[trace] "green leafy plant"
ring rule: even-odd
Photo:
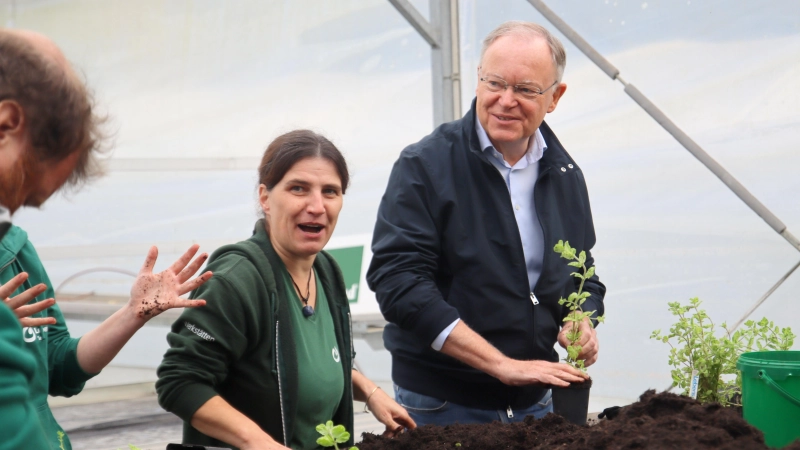
[[[588,322],[593,328],[595,320],[602,323],[604,320],[604,316],[593,317],[596,311],[583,311],[582,306],[591,293],[583,291],[585,281],[593,276],[595,272],[595,266],[586,267],[586,252],[581,250],[580,254],[566,242],[559,240],[553,250],[563,258],[571,261],[567,264],[580,270],[570,274],[581,280],[577,291],[570,294],[566,299],[560,297],[559,304],[567,306],[570,312],[562,321],[572,325],[566,335],[569,343],[567,347],[567,356],[564,361],[576,368],[585,371],[584,359],[577,359],[583,347],[578,344],[582,335],[579,326],[581,322],[588,318]]]
[[[322,435],[316,442],[323,447],[334,447],[335,450],[339,450],[338,444],[345,444],[350,438],[350,434],[343,425],[334,425],[332,421],[328,420],[325,424],[317,424],[316,431]],[[353,446],[348,450],[358,450],[358,447]]]
[[[737,358],[743,353],[752,351],[775,350],[788,350],[793,344],[795,336],[789,327],[779,328],[772,322],[764,318],[757,322],[752,320],[744,322],[743,327],[731,334],[724,323],[720,324],[723,332],[719,333],[714,323],[704,310],[699,308],[701,301],[693,297],[685,307],[678,302],[668,302],[670,312],[677,317],[677,322],[669,329],[669,334],[663,335],[660,330],[654,331],[650,337],[670,345],[669,363],[673,368],[671,374],[674,385],[683,389],[684,396],[690,394],[693,376],[698,376],[696,399],[703,403],[717,402],[725,406],[740,405],[738,396],[741,392],[741,378],[736,366]]]

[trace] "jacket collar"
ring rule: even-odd
[[[343,297],[346,302],[346,296],[336,295],[331,295],[344,292],[344,286],[341,282],[342,276],[335,271],[339,268],[334,265],[326,264],[320,259],[324,257],[331,259],[333,258],[321,251],[315,259],[313,266],[317,273],[330,302],[340,307],[343,306],[339,300]],[[259,219],[254,226],[253,235],[250,240],[260,247],[264,253],[272,267],[279,268],[286,270],[285,265],[275,250],[266,231],[265,219]]]
[[[578,168],[577,164],[572,159],[566,151],[558,139],[544,120],[539,128],[545,142],[547,149],[539,161],[540,165],[540,170],[546,167],[553,167],[557,173],[563,175],[569,173]],[[457,122],[466,138],[470,151],[476,154],[483,160],[491,164],[483,153],[475,125],[476,115],[476,97],[472,102],[470,110],[460,119]]]

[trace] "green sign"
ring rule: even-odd
[[[359,288],[361,273],[364,246],[358,246],[354,247],[349,247],[325,250],[332,255],[342,270],[347,296],[350,303],[355,303],[358,299]]]

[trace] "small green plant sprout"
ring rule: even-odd
[[[325,447],[332,447],[336,450],[339,450],[338,444],[345,444],[350,438],[350,434],[343,425],[334,425],[332,421],[329,420],[324,424],[317,425],[316,430],[322,436],[316,440],[318,445]],[[351,450],[358,450],[358,447],[353,446],[348,449]]]
[[[790,328],[779,328],[772,322],[764,318],[757,322],[752,320],[744,322],[743,327],[731,334],[725,323],[721,323],[722,333],[718,333],[714,323],[704,310],[699,308],[701,301],[693,297],[685,307],[678,302],[668,302],[670,312],[677,317],[677,322],[670,327],[669,334],[662,335],[660,330],[655,330],[650,337],[670,345],[669,363],[673,368],[671,375],[674,386],[682,388],[684,395],[691,395],[702,403],[717,402],[725,406],[740,406],[741,381],[740,374],[736,367],[736,362],[742,353],[753,351],[778,350],[787,350],[791,348],[795,337]],[[695,380],[695,387],[691,386]]]
[[[579,344],[582,334],[578,325],[588,317],[590,326],[594,326],[593,320],[603,323],[604,316],[593,317],[596,311],[583,311],[582,306],[591,293],[583,291],[585,281],[593,276],[595,272],[595,266],[586,268],[586,252],[581,250],[580,254],[566,242],[559,240],[554,247],[554,252],[559,253],[561,257],[570,261],[568,265],[580,270],[570,274],[580,280],[578,291],[570,294],[566,299],[560,298],[559,305],[566,305],[570,312],[562,321],[572,324],[566,335],[569,344],[567,348],[567,356],[563,361],[578,369],[585,371],[584,360],[578,358],[583,347]]]

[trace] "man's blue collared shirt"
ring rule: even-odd
[[[537,129],[529,143],[528,151],[517,163],[512,166],[505,161],[502,154],[494,148],[486,132],[476,117],[476,129],[481,149],[503,178],[509,191],[512,207],[514,211],[521,239],[531,293],[541,274],[544,255],[544,243],[543,232],[539,222],[535,207],[534,190],[539,171],[539,162],[547,148],[541,132]],[[440,351],[446,340],[460,319],[457,319],[438,335],[431,345],[434,350]]]
[[[495,149],[482,125],[476,117],[476,130],[482,150],[504,179],[510,194],[511,201],[520,234],[527,270],[531,293],[542,271],[544,252],[543,232],[539,222],[535,207],[534,194],[534,188],[539,172],[539,162],[547,148],[541,132],[537,129],[529,143],[528,151],[517,163],[512,166],[505,161],[502,154]]]

